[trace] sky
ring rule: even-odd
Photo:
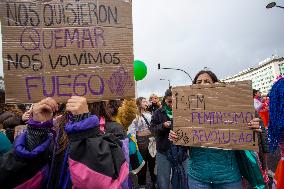
[[[178,0],[174,1],[170,0],[133,0],[133,23],[134,45],[134,53],[135,59],[142,60],[147,65],[148,73],[145,79],[137,82],[138,96],[149,97],[152,92],[162,96],[168,85],[168,81],[161,81],[160,79],[170,80],[173,86],[192,84],[187,75],[180,71],[168,70],[157,70],[158,62],[163,67],[180,68],[185,70],[193,77],[200,70],[206,67],[212,71],[221,79],[235,74],[247,68],[257,66],[260,61],[265,59],[273,54],[284,56],[284,9],[277,8],[269,9],[264,8],[270,2],[266,0]],[[2,58],[0,55],[0,75],[3,75],[2,64]],[[276,3],[284,6],[284,0],[278,0]],[[0,53],[3,45],[0,42]]]
[[[157,64],[159,63],[164,67],[180,68],[186,70],[193,78],[199,70],[207,67],[217,75],[221,79],[235,74],[247,68],[257,66],[260,61],[265,59],[273,54],[284,56],[284,9],[277,8],[269,9],[264,8],[270,2],[266,0],[178,0],[174,1],[166,0],[133,0],[134,51],[135,58],[144,61],[148,68],[148,75],[144,80],[138,82],[138,96],[143,96],[147,97],[153,92],[163,95],[168,85],[168,81],[159,81],[162,79],[170,80],[173,86],[192,84],[187,75],[180,71],[168,70],[157,70]],[[275,3],[284,6],[284,0],[280,0]]]

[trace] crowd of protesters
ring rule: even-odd
[[[177,138],[177,134],[173,131],[172,95],[171,89],[167,89],[161,101],[157,95],[152,94],[149,99],[142,97],[135,99],[129,99],[113,100],[88,103],[85,97],[72,96],[65,104],[57,103],[53,98],[46,98],[35,104],[25,104],[19,105],[5,104],[5,90],[0,90],[0,188],[64,188],[101,188],[127,188],[194,189],[276,188],[277,189],[284,189],[284,78],[280,78],[273,86],[268,96],[262,96],[258,90],[254,90],[252,95],[256,112],[255,117],[248,124],[248,128],[257,134],[259,139],[259,153],[246,150],[225,150],[208,148],[175,146],[172,142]],[[205,85],[220,82],[215,74],[208,70],[202,70],[196,74],[193,84]],[[280,160],[277,167],[272,168],[268,166],[268,156],[276,150],[280,150],[281,154],[274,159]],[[137,176],[138,187],[134,182]],[[249,155],[254,161],[246,159]]]

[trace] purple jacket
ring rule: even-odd
[[[56,182],[62,183],[58,188],[69,188],[66,180],[70,183],[73,189],[89,189],[128,188],[127,183],[129,173],[128,148],[128,139],[121,140],[116,137],[115,134],[109,133],[102,135],[99,130],[99,121],[96,116],[92,116],[79,122],[69,123],[65,126],[65,130],[68,136],[70,143],[65,157],[62,162],[56,162],[64,165],[64,159],[68,160],[68,164],[67,169],[52,169],[51,165],[57,164],[52,161],[52,154],[50,148],[52,141],[52,135],[47,140],[30,152],[25,149],[25,144],[26,132],[18,137],[14,145],[14,149],[0,158],[0,184],[1,188],[33,189],[40,188],[50,188],[49,182],[55,182],[55,180],[50,181],[50,176],[64,170],[65,173],[58,177]],[[62,175],[71,175],[65,180]]]

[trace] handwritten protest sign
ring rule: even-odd
[[[35,102],[45,97],[52,97],[59,101],[64,101],[72,95],[87,97],[89,101],[108,99],[135,97],[135,87],[133,75],[133,39],[132,16],[132,5],[131,0],[5,0],[1,0],[0,5],[0,13],[2,25],[3,45],[3,57],[4,75],[6,90],[6,102],[11,103],[26,103]]]
[[[197,85],[178,87],[173,88],[173,110],[174,130],[178,136],[178,140],[174,143],[178,145],[201,147],[209,147],[226,149],[245,150],[243,149],[258,151],[258,143],[257,136],[253,131],[248,128],[248,124],[254,117],[255,113],[253,105],[252,86],[250,81],[240,81],[242,82],[228,83],[222,83],[207,85]]]

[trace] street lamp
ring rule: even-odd
[[[267,4],[266,8],[269,9],[274,7],[283,8],[284,10],[284,7],[282,6],[280,6],[276,5],[276,2],[272,2],[268,4]]]
[[[171,84],[170,80],[167,80],[169,83],[169,87],[170,89],[171,85],[170,82]],[[159,79],[162,81],[166,80],[167,79]]]
[[[158,65],[158,69],[167,69],[180,71],[184,72],[186,75],[187,73],[187,75],[190,79],[193,84],[193,81],[191,77],[188,72],[187,72],[184,70],[177,68],[161,68],[160,63]]]

